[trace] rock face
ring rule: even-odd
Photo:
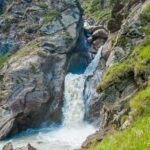
[[[140,29],[141,28],[140,24],[140,20],[139,18],[141,10],[142,3],[137,4],[133,9],[132,7],[132,13],[125,19],[124,23],[121,27],[121,28],[118,33],[118,35],[114,44],[110,55],[107,61],[107,64],[105,65],[109,66],[114,63],[119,61],[127,57],[130,53],[131,47],[132,47],[140,41],[144,36]]]
[[[46,121],[50,122],[53,121],[57,122],[61,121],[61,114],[62,116],[61,108],[63,101],[63,84],[69,60],[68,54],[73,53],[73,50],[76,44],[80,33],[82,33],[82,14],[79,6],[76,1],[57,0],[37,1],[14,1],[4,0],[3,13],[0,17],[0,54],[3,54],[9,51],[12,51],[9,61],[0,69],[0,77],[1,75],[0,84],[0,140],[27,128],[35,127],[39,127],[41,123]],[[6,13],[8,17],[4,17]]]

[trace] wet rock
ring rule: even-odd
[[[1,149],[4,150],[13,150],[13,148],[12,143],[8,143]]]
[[[33,147],[29,144],[26,146],[19,148],[13,148],[13,147],[12,143],[8,143],[5,145],[4,146],[2,150],[37,150],[37,149]]]
[[[104,39],[97,39],[93,41],[92,45],[93,49],[97,51],[100,47],[104,45],[105,41]]]
[[[37,149],[33,147],[29,144],[28,145],[21,148],[17,148],[13,150],[37,150]]]
[[[109,31],[102,25],[96,26],[92,25],[94,26],[90,26],[87,28],[85,29],[88,30],[89,33],[91,34],[97,30],[103,29],[101,30]]]
[[[86,40],[90,43],[92,43],[93,39],[93,37],[91,36]]]
[[[107,32],[103,29],[99,29],[95,31],[96,32],[93,32],[92,36],[94,37],[92,38],[96,38],[107,39],[108,37],[108,32]]]
[[[105,43],[108,37],[109,33],[108,31],[104,26],[100,25],[98,26],[88,26],[88,28],[86,28],[87,34],[88,32],[88,36],[87,40],[91,46],[92,47],[92,51],[90,52],[95,53],[96,53],[99,48]]]

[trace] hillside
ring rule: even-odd
[[[124,25],[121,26],[121,30],[117,34],[113,33],[117,38],[114,42],[114,37],[112,38],[113,42],[113,51],[120,50],[120,55],[117,51],[121,58],[117,58],[109,68],[109,65],[103,75],[102,79],[98,85],[97,90],[100,94],[103,93],[110,95],[110,97],[101,98],[99,99],[107,102],[100,113],[100,117],[102,120],[101,128],[99,132],[89,137],[89,138],[83,145],[83,149],[98,150],[146,150],[150,149],[150,130],[149,126],[150,98],[150,89],[149,85],[150,71],[149,61],[150,57],[150,32],[150,23],[149,21],[150,3],[146,1],[143,5],[135,6],[132,8],[130,13],[127,18],[124,19]],[[139,27],[137,26],[133,29],[132,27],[134,23],[129,21],[133,19],[132,17],[135,17],[137,23],[138,21]],[[130,46],[132,38],[137,38],[134,44]],[[119,99],[116,92],[117,88],[119,91]],[[143,35],[143,38],[139,39],[139,34]],[[126,33],[120,33],[126,28]],[[131,23],[130,30],[128,30],[128,27]],[[123,86],[128,86],[125,90]],[[121,46],[123,49],[117,48]],[[134,30],[139,30],[138,33]],[[126,52],[121,52],[122,49]]]

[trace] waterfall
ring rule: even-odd
[[[83,75],[72,74],[70,73],[66,76],[65,81],[65,91],[64,95],[65,99],[64,116],[64,126],[69,127],[74,127],[79,126],[83,124],[84,114],[84,105],[83,96],[82,91],[83,93],[84,87],[85,79]]]
[[[65,88],[64,97],[65,101],[64,112],[64,126],[67,127],[75,127],[84,125],[84,119],[85,107],[84,98],[83,91],[84,93],[85,82],[88,76],[89,76],[93,75],[95,71],[101,57],[101,51],[103,47],[101,47],[98,51],[98,52],[95,57],[92,61],[88,66],[83,74],[77,75],[79,74],[75,74],[69,73],[70,74],[66,75],[65,82]]]

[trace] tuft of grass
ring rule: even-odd
[[[51,21],[53,18],[61,17],[60,11],[59,13],[57,10],[50,10],[42,17],[44,17],[43,24],[48,24],[50,20]]]

